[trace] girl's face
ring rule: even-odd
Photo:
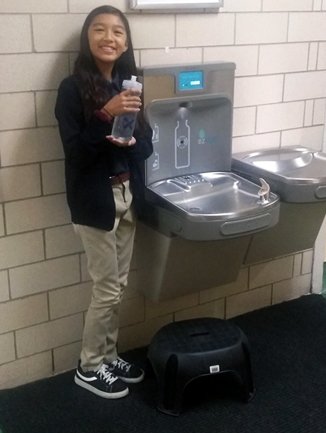
[[[119,16],[111,14],[100,14],[95,17],[91,23],[88,30],[88,38],[90,50],[92,54],[96,64],[101,71],[107,75],[107,71],[111,72],[116,61],[128,48],[127,39],[127,35],[125,27]]]

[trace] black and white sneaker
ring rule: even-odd
[[[144,378],[144,371],[135,365],[125,361],[119,357],[116,360],[110,363],[106,363],[109,371],[118,377],[124,382],[129,383],[137,383],[141,382]]]
[[[127,385],[122,381],[113,373],[108,370],[108,366],[105,364],[102,365],[99,370],[95,371],[83,371],[79,363],[75,376],[74,380],[76,384],[101,397],[108,399],[117,399],[126,396],[129,392]]]

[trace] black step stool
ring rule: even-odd
[[[154,335],[148,350],[148,358],[152,366],[158,382],[158,409],[162,412],[172,415],[179,415],[181,410],[183,393],[186,386],[192,381],[197,378],[213,374],[228,373],[233,375],[241,387],[243,400],[247,402],[254,396],[254,390],[248,341],[242,330],[229,321],[215,318],[200,318],[170,323],[163,327]]]

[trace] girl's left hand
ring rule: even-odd
[[[107,136],[106,137],[107,141],[108,140],[115,145],[119,147],[129,147],[135,145],[136,141],[137,140],[133,137],[127,142],[116,138],[111,135]]]

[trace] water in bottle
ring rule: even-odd
[[[135,127],[137,115],[137,111],[133,113],[128,113],[115,117],[112,130],[112,135],[116,138],[122,141],[127,142],[131,140]],[[122,84],[123,90],[131,89],[136,90],[140,94],[142,90],[142,84],[138,82],[136,76],[132,76],[130,80],[124,80]]]

